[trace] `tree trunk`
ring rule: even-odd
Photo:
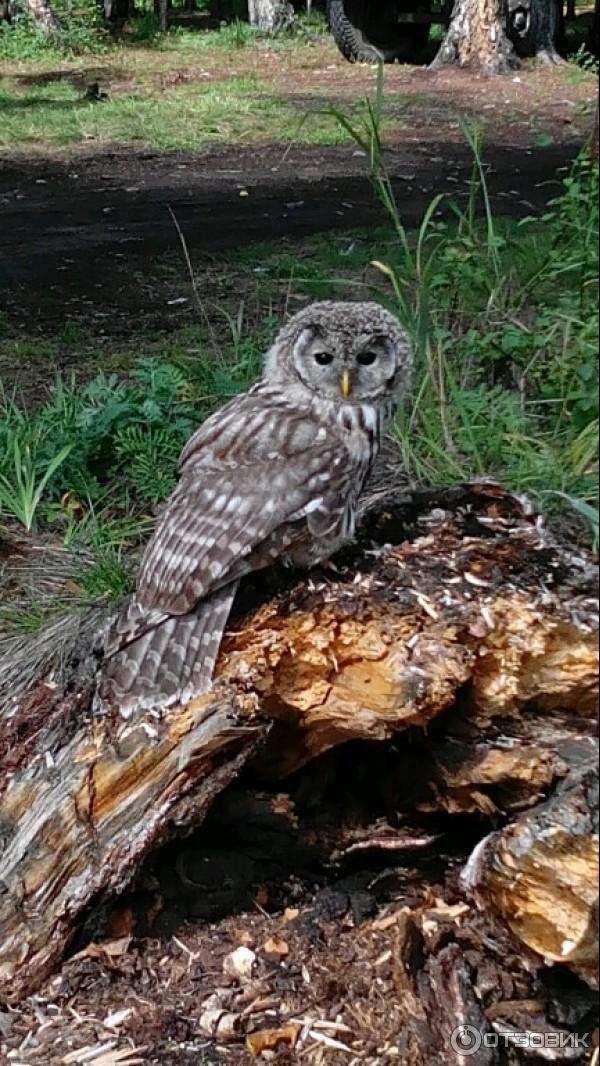
[[[366,848],[411,848],[419,819],[444,818],[459,853],[463,853],[465,817],[475,816],[480,841],[466,866],[465,890],[508,927],[529,952],[562,964],[592,982],[590,959],[596,945],[597,809],[590,767],[598,752],[593,729],[598,675],[594,560],[552,541],[521,502],[490,482],[405,498],[381,494],[364,513],[361,541],[337,560],[336,572],[302,577],[276,573],[250,578],[243,587],[221,653],[212,692],[186,705],[124,721],[117,715],[99,718],[91,711],[97,659],[91,638],[102,616],[85,617],[88,634],[65,647],[65,625],[55,626],[62,642],[49,659],[47,635],[23,646],[22,637],[0,664],[0,686],[12,677],[11,696],[0,713],[0,742],[5,755],[0,772],[0,929],[0,996],[14,1002],[30,991],[56,966],[89,910],[129,884],[149,851],[165,840],[189,833],[246,763],[254,779],[275,783],[312,772],[311,761],[349,741],[379,741],[364,746],[385,808],[402,816],[403,831],[381,822],[370,832],[307,833],[306,839],[347,853]],[[442,1043],[466,1009],[478,1013],[471,987],[451,985],[438,1026]],[[325,810],[333,782],[322,759],[307,784],[314,809]],[[446,962],[436,960],[420,992],[424,1011],[432,1009],[447,976]],[[336,791],[355,781],[361,758],[357,747]],[[36,683],[23,683],[23,662],[41,663]],[[198,866],[222,883],[218,865]]]
[[[548,65],[563,63],[557,47],[564,35],[564,21],[562,0],[528,0],[524,3],[520,0],[509,0],[509,26],[508,31],[518,56],[522,58],[535,58]]]
[[[486,74],[506,73],[514,68],[516,64],[513,46],[507,34],[505,26],[505,5],[503,0],[456,0],[447,33],[432,64],[434,70],[448,64],[454,64],[479,70]]]
[[[600,119],[600,113],[599,104],[597,100],[594,116],[594,122],[589,144],[590,157],[594,162],[598,163],[599,155]]]
[[[133,13],[133,5],[132,0],[103,0],[103,13],[105,22],[111,26],[125,22]]]
[[[595,0],[593,20],[588,33],[586,45],[588,50],[597,57],[600,55],[600,0]]]
[[[448,32],[432,65],[433,69],[452,63],[480,70],[485,74],[506,73],[517,67],[519,58],[537,58],[546,63],[562,63],[556,46],[562,31],[562,0],[509,0],[505,5],[504,0],[456,0]]]
[[[59,33],[61,28],[60,24],[53,11],[48,0],[23,0],[22,6],[24,11],[28,13],[39,29],[46,33]]]
[[[250,24],[265,32],[275,33],[293,20],[293,10],[287,0],[248,0],[248,12]]]
[[[159,23],[159,28],[160,32],[167,32],[168,28],[168,13],[171,5],[169,0],[154,0],[154,9],[155,13],[158,17]]]

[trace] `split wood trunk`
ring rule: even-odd
[[[408,819],[433,815],[456,820],[458,837],[466,815],[481,818],[480,840],[463,872],[463,892],[500,920],[539,962],[562,963],[589,984],[595,984],[597,936],[598,806],[594,719],[598,677],[594,567],[586,552],[558,545],[521,502],[490,483],[406,497],[379,496],[365,512],[360,542],[336,560],[336,567],[305,576],[274,573],[249,580],[243,588],[222,648],[214,690],[189,704],[124,722],[118,714],[100,719],[90,711],[94,680],[89,670],[71,670],[68,691],[51,676],[33,686],[1,713],[0,740],[4,754],[0,780],[0,998],[13,1003],[32,991],[58,963],[91,906],[126,888],[150,850],[171,837],[186,834],[202,822],[215,797],[248,765],[255,780],[278,783],[325,752],[348,741],[377,741],[385,759],[381,783],[391,807]]]

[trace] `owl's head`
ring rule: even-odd
[[[377,304],[369,302],[318,302],[297,313],[281,330],[265,359],[265,379],[284,388],[300,384],[322,399],[347,403],[378,403],[399,398],[406,389],[412,362],[412,347],[408,336],[394,316]]]

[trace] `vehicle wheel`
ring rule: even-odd
[[[352,62],[392,62],[398,59],[410,59],[426,45],[429,34],[429,24],[410,25],[397,23],[396,14],[399,5],[392,0],[327,0],[328,21],[336,44],[346,59]],[[418,0],[413,3],[402,3],[407,10],[424,7]]]

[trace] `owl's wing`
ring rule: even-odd
[[[210,417],[186,445],[181,460],[181,476],[143,558],[136,599],[141,609],[179,615],[189,612],[202,599],[244,571],[240,561],[282,527],[305,518],[314,534],[322,537],[335,527],[344,511],[353,473],[347,450],[339,435],[292,405],[279,390],[260,385]],[[285,550],[285,538],[274,537],[269,551],[273,560]]]

